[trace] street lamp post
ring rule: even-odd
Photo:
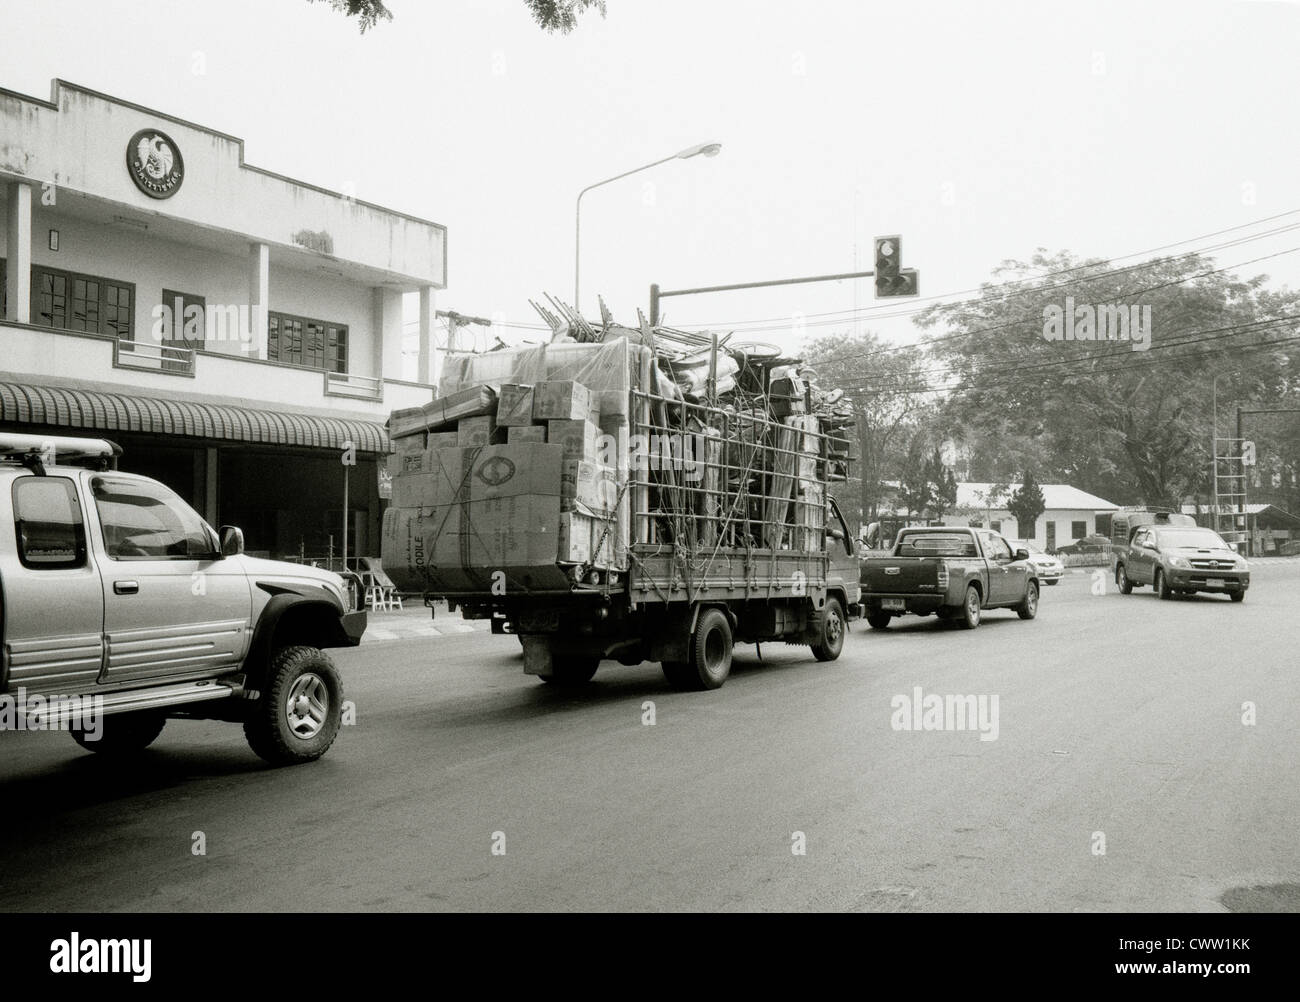
[[[593,189],[665,163],[673,159],[688,159],[702,154],[708,157],[716,156],[721,150],[721,143],[706,143],[690,147],[670,156],[619,174],[587,186],[579,192],[576,202],[575,219],[575,286],[574,307],[580,314],[581,310],[579,297],[580,243],[580,213],[582,195]]]

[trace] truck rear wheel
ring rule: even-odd
[[[728,619],[720,610],[711,608],[700,611],[690,643],[690,659],[686,662],[663,662],[665,677],[674,688],[696,691],[718,689],[725,683],[732,665],[733,637]]]
[[[342,706],[342,683],[332,661],[320,649],[304,646],[290,646],[276,653],[269,669],[265,690],[250,710],[244,725],[245,737],[254,752],[270,764],[279,766],[313,761],[324,755],[335,739],[340,725]]]
[[[70,728],[71,735],[76,743],[86,750],[102,754],[127,754],[145,749],[159,736],[166,723],[166,717],[156,712],[141,711],[129,713],[110,715],[100,718],[100,734],[93,738],[83,727]]]
[[[879,630],[887,629],[893,617],[888,613],[881,611],[868,612],[866,619],[871,628]]]
[[[974,585],[969,585],[966,591],[965,598],[960,613],[959,624],[966,629],[973,629],[979,626],[981,617],[981,597],[978,588]]]
[[[844,643],[845,623],[843,611],[838,598],[828,598],[822,617],[822,638],[819,643],[810,646],[817,661],[827,662],[836,660],[840,655]]]

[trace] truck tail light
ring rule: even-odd
[[[941,561],[938,565],[937,574],[937,585],[939,589],[946,589],[949,584],[949,570],[945,562]]]

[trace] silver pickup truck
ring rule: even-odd
[[[156,480],[115,470],[119,447],[108,441],[0,434],[0,730],[67,729],[82,747],[102,754],[138,751],[157,738],[169,716],[241,722],[252,750],[274,765],[319,759],[333,743],[340,724],[343,690],[338,672],[322,648],[357,646],[365,629],[365,613],[356,609],[358,594],[337,574],[310,567],[245,556],[241,530],[227,526],[218,534],[181,498]]]

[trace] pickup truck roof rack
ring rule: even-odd
[[[0,433],[0,464],[19,465],[41,476],[45,475],[47,465],[80,465],[99,470],[115,469],[123,450],[116,443],[102,439],[79,438]]]

